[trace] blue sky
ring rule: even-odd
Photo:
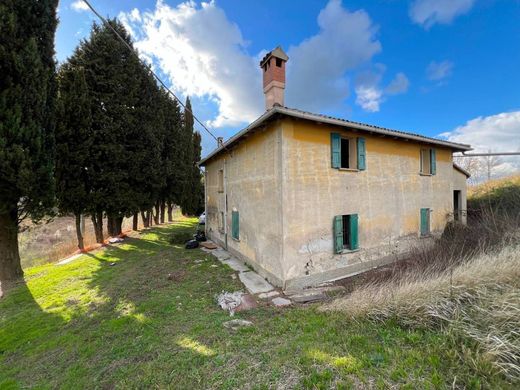
[[[451,140],[473,144],[477,149],[511,151],[520,150],[520,0],[405,0],[253,1],[225,0],[211,2],[90,0],[103,15],[119,17],[130,29],[143,58],[149,60],[178,94],[191,95],[196,115],[211,126],[215,133],[227,138],[261,114],[264,110],[258,61],[266,51],[280,44],[289,55],[286,95],[287,106],[431,136],[442,135]],[[61,0],[59,8],[60,21],[56,41],[57,59],[63,62],[81,39],[87,36],[95,16],[72,0]],[[204,154],[215,146],[211,138],[203,134]],[[520,167],[520,163],[512,160],[508,164]]]

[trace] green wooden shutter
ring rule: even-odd
[[[232,238],[239,240],[239,212],[237,211],[232,211]]]
[[[357,169],[360,170],[365,170],[366,168],[366,150],[365,139],[360,137],[358,138],[357,139]]]
[[[420,213],[420,231],[422,236],[425,236],[429,234],[429,208],[421,208]]]
[[[334,168],[340,168],[341,162],[341,139],[340,134],[336,133],[331,133],[331,166]]]
[[[349,244],[350,250],[354,250],[358,249],[359,244],[358,243],[358,214],[352,214],[349,219],[350,221],[350,227],[349,225],[350,233],[350,240]]]
[[[334,219],[333,223],[334,247],[334,252],[337,253],[341,253],[343,250],[343,224],[342,217],[341,215],[339,216],[335,216]]]
[[[432,148],[431,150],[430,148],[430,174],[435,175],[436,173],[436,150]]]

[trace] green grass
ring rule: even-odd
[[[470,363],[478,355],[445,334],[418,330],[410,331],[391,323],[379,325],[368,322],[347,321],[342,314],[320,312],[315,305],[278,309],[268,306],[235,315],[253,322],[254,326],[234,332],[221,326],[230,316],[215,305],[214,295],[223,290],[233,291],[241,288],[240,282],[232,278],[233,271],[200,250],[185,250],[182,246],[169,244],[170,235],[195,230],[195,219],[181,221],[173,225],[155,228],[127,240],[125,244],[84,256],[66,265],[48,265],[26,269],[25,283],[14,288],[0,303],[0,388],[192,388],[256,389],[279,388],[347,388],[358,387],[447,388],[453,385],[473,388],[505,386],[500,377],[480,371]],[[175,280],[167,280],[170,272]]]

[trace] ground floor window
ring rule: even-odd
[[[239,213],[237,210],[233,210],[232,213],[232,238],[236,240],[239,240]]]
[[[340,215],[334,217],[334,247],[335,253],[341,253],[346,250],[355,250],[359,248],[358,241],[358,214],[349,214],[347,215]]]
[[[220,211],[218,217],[218,227],[220,232],[223,233],[224,233],[225,230],[224,225],[225,219],[224,212],[222,211]]]
[[[426,236],[430,235],[430,216],[431,212],[430,208],[421,208],[420,213],[420,230],[421,236]]]

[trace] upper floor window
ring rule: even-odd
[[[423,148],[420,152],[420,173],[427,175],[436,175],[436,150],[432,148],[428,149],[429,148]]]
[[[224,192],[224,174],[223,169],[220,169],[218,172],[218,192]]]
[[[349,169],[366,170],[366,152],[365,139],[361,137],[353,138],[355,137],[343,137],[338,133],[331,133],[331,164],[333,168],[342,169]]]

